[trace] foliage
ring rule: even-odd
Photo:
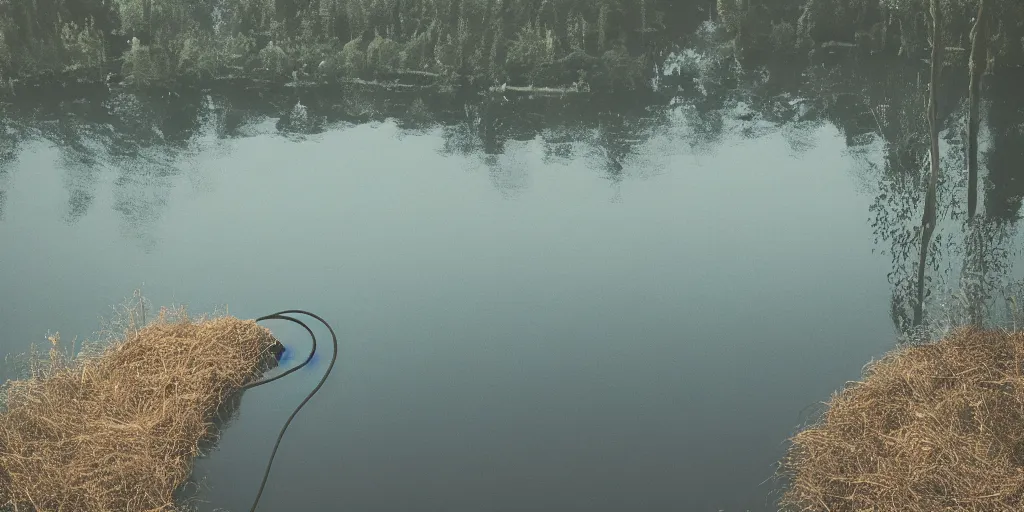
[[[282,47],[275,45],[272,40],[264,48],[259,51],[258,56],[261,67],[273,75],[280,76],[286,75],[291,67],[289,58]]]
[[[431,67],[433,52],[429,50],[431,44],[429,31],[423,31],[412,38],[405,44],[400,53],[399,59],[401,67],[410,70],[425,70]]]
[[[801,47],[837,40],[916,56],[929,45],[926,0],[699,0],[684,2],[665,0],[309,0],[286,2],[270,0],[219,0],[196,2],[189,0],[9,0],[0,11],[0,76],[29,76],[71,70],[97,75],[102,71],[120,69],[137,84],[202,79],[217,75],[265,74],[288,80],[295,71],[300,75],[364,77],[407,70],[473,77],[487,83],[532,83],[569,75],[592,74],[585,68],[564,69],[580,63],[590,67],[589,59],[568,58],[576,54],[604,60],[607,74],[631,73],[609,81],[640,87],[656,59],[707,18],[700,9],[714,6],[724,37],[735,42],[738,55],[788,54]],[[1024,61],[1024,4],[1014,0],[993,0],[993,55],[1010,63]],[[943,0],[948,46],[964,46],[975,0]],[[638,65],[626,67],[622,54]]]
[[[198,79],[216,76],[224,66],[224,54],[215,50],[212,37],[195,34],[193,36],[185,39],[179,52],[176,67],[178,76],[186,76]]]
[[[169,64],[166,56],[161,49],[142,44],[138,38],[133,38],[131,46],[123,58],[124,65],[123,69],[125,74],[138,84],[145,85],[150,85],[163,80],[170,76]]]
[[[0,76],[10,76],[72,72],[80,75],[97,74],[106,60],[104,23],[96,22],[107,18],[107,13],[103,6],[89,0],[83,0],[75,10],[60,0],[8,0],[0,5]]]
[[[508,65],[514,69],[537,70],[543,65],[552,63],[555,53],[555,41],[551,30],[544,31],[539,26],[533,25],[524,27],[519,31],[515,39],[509,47],[507,61]]]
[[[876,51],[885,50],[911,57],[924,57],[931,46],[929,0],[805,0],[798,22],[798,36],[803,44],[819,44],[833,40],[857,43],[860,47]],[[994,0],[990,3],[993,19],[997,27],[993,32],[991,44],[994,49],[993,56],[1007,64],[1020,64],[1024,53],[1024,4],[1016,0]],[[977,0],[941,0],[940,4],[943,14],[943,46],[955,50],[949,56],[953,64],[965,60],[963,52],[969,47],[969,34],[977,8]]]
[[[631,58],[623,48],[609,50],[602,55],[602,59],[607,71],[607,86],[609,90],[635,89],[639,87],[638,78],[641,74],[639,67],[640,65],[635,59]]]
[[[367,65],[372,69],[384,71],[392,71],[400,68],[402,46],[388,38],[377,35],[368,45],[366,52]]]
[[[798,20],[798,35],[802,42],[822,43],[832,40],[851,40],[857,26],[871,21],[876,17],[878,10],[878,0],[807,0],[802,13]]]
[[[64,60],[69,67],[93,70],[99,69],[105,61],[105,50],[102,35],[95,27],[93,22],[90,18],[83,27],[79,28],[77,24],[73,22],[63,24],[61,32],[61,43],[65,53]]]
[[[574,53],[602,56],[608,50],[625,51],[630,58],[645,60],[655,47],[666,47],[673,36],[666,27],[667,13],[681,10],[668,0],[540,0],[307,0],[281,3],[269,0],[217,0],[205,3],[186,0],[80,0],[9,0],[9,7],[0,11],[0,75],[28,76],[67,68],[99,71],[119,68],[134,83],[149,84],[243,73],[268,73],[289,78],[292,71],[327,76],[367,76],[373,72],[411,70],[524,82],[537,77],[541,67]],[[624,82],[639,84],[640,75]]]
[[[363,74],[367,64],[366,53],[362,48],[363,44],[361,39],[355,39],[345,44],[340,54],[340,59],[342,64],[342,68],[345,74],[351,76],[359,76]]]
[[[256,42],[253,36],[241,34],[236,34],[217,39],[209,50],[217,55],[217,63],[223,69],[230,71],[244,71],[255,67]]]

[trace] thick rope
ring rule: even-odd
[[[312,313],[302,310],[286,310],[258,318],[255,322],[260,322],[268,320],[285,320],[300,324],[309,334],[312,341],[312,348],[306,359],[300,364],[274,377],[245,385],[242,390],[249,389],[275,381],[302,368],[310,362],[316,350],[316,338],[311,329],[304,322],[287,315],[294,314],[306,315],[320,321],[328,330],[332,336],[333,351],[331,360],[324,374],[316,386],[293,411],[279,433],[269,459],[258,491],[250,512],[255,512],[266,485],[274,459],[287,428],[301,409],[323,385],[330,374],[336,361],[338,353],[338,343],[336,334],[326,320]]]

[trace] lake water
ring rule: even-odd
[[[49,331],[86,339],[136,287],[156,306],[183,303],[196,313],[224,307],[246,319],[287,308],[305,308],[327,317],[341,336],[341,354],[331,379],[293,422],[281,446],[259,510],[460,511],[769,510],[774,466],[808,411],[896,343],[917,254],[912,234],[923,204],[922,167],[895,168],[891,162],[923,162],[919,145],[886,143],[882,135],[921,125],[891,112],[918,102],[907,77],[866,76],[860,85],[811,73],[791,82],[747,75],[728,87],[710,84],[655,104],[513,97],[463,99],[350,91],[341,93],[212,91],[169,98],[92,90],[52,96],[6,97],[0,137],[0,351],[22,353]],[[197,463],[203,510],[249,510],[278,428],[327,367],[325,350],[312,367],[274,385],[249,391],[215,451]],[[1019,206],[1020,101],[994,91],[982,148],[987,155],[981,212],[1000,221],[998,281],[1011,282],[1020,256],[1014,227]],[[956,125],[944,139],[950,170],[941,192],[943,219],[927,285],[934,298],[958,287],[963,250],[961,146]],[[308,342],[292,326],[270,325],[298,358]]]

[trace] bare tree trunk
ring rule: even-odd
[[[914,325],[921,325],[923,319],[924,283],[928,252],[936,221],[937,182],[940,170],[940,158],[938,137],[939,131],[937,111],[938,89],[943,57],[942,50],[944,46],[941,33],[942,13],[938,0],[931,0],[932,33],[931,72],[930,80],[928,110],[927,114],[931,141],[930,156],[930,175],[926,195],[921,232],[921,241],[917,289],[917,301],[914,314]]]
[[[984,300],[984,285],[987,271],[985,259],[986,249],[986,224],[985,219],[978,221],[967,221],[966,252],[961,281],[961,286],[964,293],[970,325],[981,328],[983,322]]]
[[[983,320],[985,272],[985,238],[975,218],[978,199],[978,139],[980,128],[980,111],[981,82],[987,66],[987,49],[989,37],[989,26],[986,8],[987,0],[979,0],[977,16],[971,32],[971,50],[969,64],[969,106],[967,158],[968,166],[968,228],[972,243],[968,244],[968,260],[971,272],[968,285],[969,314],[972,325],[981,327]]]
[[[977,207],[978,165],[978,138],[980,126],[980,90],[982,78],[986,70],[987,64],[987,48],[989,36],[988,17],[985,9],[987,0],[979,0],[979,6],[976,20],[971,33],[972,45],[969,64],[970,81],[969,88],[968,156],[968,219],[974,219]]]

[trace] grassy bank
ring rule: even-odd
[[[228,407],[238,407],[238,391],[272,365],[278,344],[269,331],[253,322],[230,317],[190,320],[183,310],[164,311],[148,325],[133,325],[107,342],[89,345],[74,359],[61,351],[59,337],[53,335],[47,357],[36,353],[28,358],[27,376],[3,384],[4,406],[0,414],[0,506],[15,510],[70,510],[83,511],[130,510],[177,510],[176,494],[191,475],[193,461],[216,434],[216,423]]]
[[[1024,503],[1024,413],[1024,383],[1020,367],[1024,349],[1024,333],[967,328],[956,330],[939,342],[901,347],[870,365],[862,381],[853,383],[832,397],[820,421],[796,435],[781,468],[790,483],[780,503],[783,510],[882,511],[920,511],[953,510],[991,511],[1020,510]]]

